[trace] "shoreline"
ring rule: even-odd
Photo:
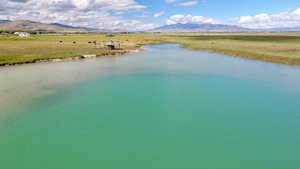
[[[32,39],[10,39],[0,38],[0,46],[1,50],[0,63],[0,67],[38,63],[49,62],[54,62],[73,61],[106,56],[115,56],[135,52],[145,45],[178,44],[183,48],[199,51],[204,51],[214,53],[227,55],[227,56],[272,63],[293,66],[300,66],[300,34],[291,35],[287,34],[227,34],[167,34],[156,35],[150,34],[140,34],[116,35],[109,37],[104,35],[84,34],[76,35],[61,35],[57,36],[51,35],[47,36],[37,35]],[[99,46],[95,46],[92,42],[98,40],[99,43],[114,41],[119,42],[122,46],[121,50],[108,50]]]
[[[96,58],[103,57],[120,56],[128,54],[132,54],[137,53],[143,51],[143,49],[139,48],[135,49],[131,49],[117,50],[114,51],[119,51],[113,54],[104,54],[100,55],[94,54],[85,54],[78,56],[73,56],[57,58],[38,59],[33,59],[35,60],[30,61],[15,63],[8,63],[0,64],[0,68],[7,67],[18,66],[31,64],[40,63],[53,63],[62,62],[77,61]]]
[[[140,48],[145,45],[153,45],[172,44],[176,44],[180,45],[180,47],[185,49],[197,51],[204,51],[212,53],[227,55],[228,56],[233,57],[250,60],[260,61],[269,63],[285,65],[290,66],[294,66],[299,67],[300,65],[300,58],[294,58],[280,57],[276,56],[276,57],[271,56],[248,53],[237,51],[230,51],[214,49],[207,49],[203,48],[203,49],[195,47],[190,47],[189,45],[180,43],[165,43],[153,44],[149,43],[151,44],[146,44],[136,47],[138,48],[133,49],[115,50],[117,52],[113,54],[99,54],[101,55],[93,54],[85,54],[78,56],[73,56],[56,58],[40,59],[35,59],[31,61],[22,62],[16,63],[8,63],[0,64],[0,68],[7,67],[18,66],[30,64],[41,63],[53,63],[62,62],[77,61],[102,57],[120,56],[128,54],[131,54],[138,53],[144,50],[144,49]]]
[[[214,49],[201,49],[190,47],[187,45],[183,44],[179,44],[181,47],[187,49],[197,51],[205,51],[210,53],[221,54],[228,56],[233,57],[250,60],[259,61],[269,63],[278,64],[282,65],[291,66],[300,67],[300,58],[291,58],[276,56],[271,56],[260,54],[248,53],[236,51],[230,51]]]

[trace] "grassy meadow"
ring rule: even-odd
[[[9,64],[13,64],[31,62],[35,60],[47,59],[62,58],[70,57],[75,56],[79,56],[84,54],[88,54],[107,55],[121,54],[125,52],[124,50],[108,50],[103,48],[103,42],[107,42],[111,40],[117,41],[121,43],[122,48],[130,49],[137,48],[137,44],[141,42],[134,37],[123,36],[113,37],[106,37],[105,35],[91,34],[71,34],[65,35],[49,34],[47,35],[34,35],[29,38],[21,38],[12,36],[8,37],[4,36],[0,37],[0,65]],[[96,41],[96,45],[92,42]]]
[[[277,63],[293,65],[300,65],[300,34],[214,34],[216,35],[209,34],[204,35],[171,35],[172,38],[168,41],[174,43],[180,43],[184,47],[193,49],[198,50],[204,50],[212,52],[225,54],[233,56],[241,57],[251,59],[260,60]]]
[[[129,49],[135,49],[143,45],[152,44],[174,43],[182,45],[183,47],[198,50],[203,50],[251,59],[261,60],[270,62],[294,65],[300,65],[300,34],[117,34],[112,36],[112,37],[100,34],[45,34],[41,35],[33,35],[29,38],[21,38],[13,36],[0,36],[0,65],[32,62],[36,60],[71,57],[85,54],[112,55],[125,53]],[[112,40],[119,42],[124,50],[110,50],[104,49],[101,44]],[[88,42],[97,41],[97,45]]]

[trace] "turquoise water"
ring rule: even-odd
[[[6,78],[7,85],[2,86],[3,93],[8,90],[30,82],[35,85],[36,94],[22,93],[31,101],[13,103],[14,111],[3,113],[0,125],[0,168],[8,169],[161,169],[300,169],[300,91],[299,68],[241,59],[220,55],[182,49],[175,45],[161,45],[159,46],[147,46],[146,52],[117,58],[91,60],[84,62],[38,65],[17,68],[21,73],[15,74],[16,70],[3,70],[2,78]],[[36,75],[27,82],[22,80],[17,84],[9,84],[9,77],[28,76]],[[69,71],[63,71],[58,75],[53,76],[47,68],[48,66],[58,70],[63,67]],[[16,100],[10,95],[11,100]]]

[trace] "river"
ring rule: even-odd
[[[3,68],[0,69],[0,168],[8,169],[165,169],[300,169],[300,68],[296,67],[243,59],[200,51],[194,51],[181,48],[177,45],[144,46],[145,52],[116,57],[106,57],[76,62],[46,63]]]

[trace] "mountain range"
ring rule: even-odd
[[[10,22],[10,20],[0,20],[0,23],[5,23]]]
[[[108,32],[128,32],[127,30],[115,29],[99,29],[84,27],[79,27],[61,24],[59,23],[49,23],[49,24],[31,21],[29,20],[20,20],[16,21],[4,20],[0,20],[0,30],[19,31],[31,31],[50,32],[63,32],[68,33],[83,32],[96,32],[94,33],[101,32],[99,33]]]
[[[48,24],[37,22],[26,20],[11,21],[7,20],[0,20],[0,30],[4,30],[19,31],[21,30],[26,31],[36,31],[55,32],[85,32],[89,30],[86,28],[74,27],[66,25],[58,24],[59,23]]]
[[[300,32],[300,27],[281,27],[277,28],[259,29],[252,29],[234,25],[214,24],[182,24],[178,23],[178,24],[167,25],[156,28],[149,31],[150,32],[159,32],[166,33],[164,32],[177,33],[181,33],[179,32],[185,33],[189,33],[187,32],[194,33],[264,33],[262,32],[269,33],[273,32],[276,33],[287,33]]]
[[[233,25],[215,24],[183,24],[179,23],[177,24],[167,25],[156,28],[152,30],[149,31],[152,32],[192,32],[197,33],[212,32],[222,32],[226,33],[233,32],[250,32],[254,30],[238,26]]]
[[[300,32],[300,27],[295,27],[264,29],[252,29],[234,25],[216,24],[197,24],[189,23],[185,24],[177,23],[179,24],[165,25],[151,30],[143,31],[145,32],[149,32],[153,33],[157,32],[166,33],[221,33],[242,33],[275,32]],[[100,29],[96,29],[84,27],[78,27],[56,23],[51,23],[49,24],[25,20],[12,21],[8,20],[0,20],[0,30],[21,31],[33,31],[56,32],[64,32],[68,33],[81,32],[129,32],[126,30]]]
[[[270,32],[279,32],[277,33],[284,32],[282,33],[287,32],[300,32],[300,27],[283,27],[279,28],[275,28],[267,29],[269,33]]]

